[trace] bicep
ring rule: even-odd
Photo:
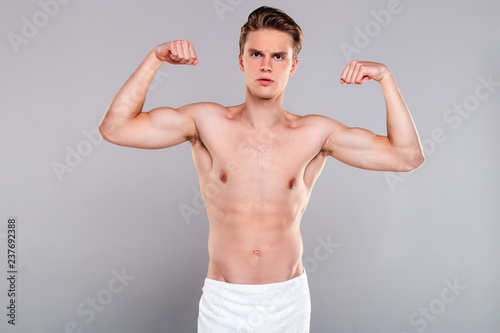
[[[394,171],[399,169],[400,160],[397,151],[391,144],[388,138],[385,136],[378,135],[368,130],[360,128],[350,128],[342,124],[337,124],[334,129],[325,142],[325,150],[333,157],[346,164],[363,169],[383,171]]]
[[[188,140],[189,137],[196,134],[196,128],[194,120],[191,113],[193,106],[188,106],[177,109],[166,107],[157,108],[147,112],[142,112],[122,126],[111,141],[116,144],[126,146],[138,148],[153,149],[165,148],[177,145]]]

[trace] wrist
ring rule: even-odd
[[[382,75],[381,79],[377,80],[380,85],[385,85],[395,83],[395,81],[394,77],[390,71],[388,69],[387,72]]]
[[[159,69],[164,62],[157,57],[156,52],[156,48],[152,48],[154,49],[150,50],[146,58],[151,65],[152,66],[156,69],[155,70]]]

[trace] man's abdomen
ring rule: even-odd
[[[231,283],[244,284],[265,284],[286,281],[300,275],[303,271],[301,258],[303,247],[300,231],[300,216],[288,216],[281,213],[261,215],[255,213],[250,216],[243,216],[236,214],[233,218],[226,213],[224,221],[211,220],[208,245],[210,258],[207,278]]]

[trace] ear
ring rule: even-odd
[[[244,72],[244,69],[242,56],[240,53],[238,57],[239,61],[239,65],[240,71]]]
[[[293,77],[294,74],[298,65],[299,60],[297,59],[295,59],[292,65],[289,76],[292,77]]]

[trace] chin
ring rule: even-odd
[[[273,97],[277,96],[277,94],[271,93],[256,93],[253,95],[259,98],[268,99],[274,98]]]
[[[272,99],[277,97],[278,95],[279,97],[279,93],[275,92],[276,91],[271,92],[253,91],[251,91],[252,95],[258,98],[263,99]]]
[[[277,97],[279,95],[254,95],[258,98],[264,100],[271,100]]]

